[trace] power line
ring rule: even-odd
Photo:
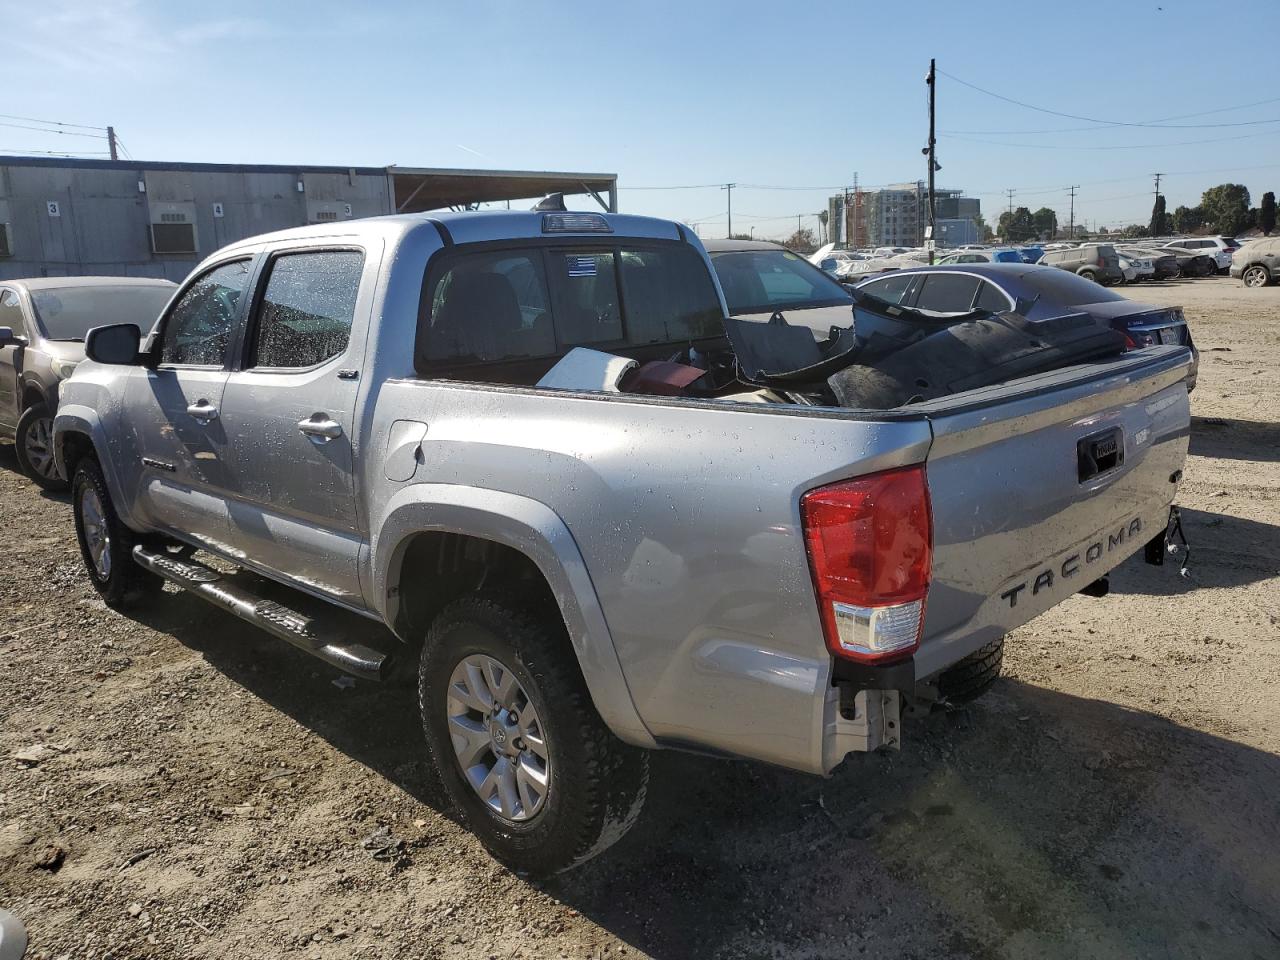
[[[98,130],[104,129],[99,126],[86,125],[57,121],[46,120],[22,116],[8,115],[0,114],[0,119],[16,120],[62,127],[75,127],[83,129]]]
[[[106,139],[105,134],[93,134],[50,129],[22,124],[18,124],[5,122],[0,122],[0,127],[20,129],[44,133],[89,138]]]
[[[43,155],[70,158],[90,156],[109,156],[108,151],[92,152],[77,152],[73,153],[61,151],[54,151],[39,149],[28,149],[0,147],[0,153],[22,156]]]
[[[1108,120],[1067,113],[1037,106],[990,91],[943,71],[938,71],[950,79],[985,95],[1031,110],[1055,116],[1106,126],[1138,127],[1172,129],[1186,129],[1222,126],[1218,124],[1202,124],[1178,125],[1152,121],[1122,121]]]
[[[1085,150],[1098,151],[1140,149],[1159,149],[1176,146],[1227,142],[1273,135],[1279,131],[1273,130],[1262,133],[1222,138],[1214,138],[1177,142],[1096,146],[1087,146],[1060,144],[1041,144],[1013,143],[952,135],[943,135],[950,139],[1016,148],[1058,150]]]

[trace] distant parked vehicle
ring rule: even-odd
[[[1241,280],[1248,287],[1264,287],[1280,280],[1280,238],[1268,238],[1250,242],[1237,248],[1233,255],[1229,270],[1230,276]]]
[[[730,314],[739,318],[766,321],[777,311],[784,311],[789,323],[808,325],[824,339],[832,326],[848,326],[852,321],[853,298],[841,284],[797,254],[776,244],[764,241],[706,240],[704,244],[722,287]]]
[[[1026,262],[1019,251],[1008,248],[979,251],[961,251],[944,257],[939,263],[944,265],[961,264],[994,263],[1022,263]]]
[[[47,490],[64,490],[68,485],[58,474],[53,455],[52,436],[60,385],[84,358],[84,337],[91,327],[133,322],[143,331],[149,331],[177,285],[160,279],[107,277],[13,279],[0,283],[0,436],[14,437],[19,467],[37,484]]]
[[[1110,244],[1086,244],[1075,248],[1048,251],[1040,258],[1039,263],[1075,273],[1084,278],[1105,285],[1122,282],[1124,277],[1115,248]]]
[[[1150,260],[1154,272],[1153,279],[1160,280],[1180,277],[1180,268],[1177,257],[1169,250],[1137,246],[1126,246],[1118,249],[1120,254]]]
[[[1207,237],[1187,238],[1170,241],[1160,245],[1166,248],[1176,247],[1211,256],[1215,262],[1218,273],[1226,273],[1231,267],[1233,252],[1241,246],[1234,238],[1228,238],[1220,236]]]
[[[1207,251],[1193,250],[1170,246],[1156,248],[1173,254],[1179,263],[1179,276],[1183,278],[1193,278],[1213,276],[1218,270],[1216,258]]]
[[[1119,255],[1119,261],[1126,283],[1136,283],[1142,280],[1154,279],[1155,271],[1151,259],[1135,254],[1121,251]]]
[[[1044,253],[1045,249],[1039,246],[1018,247],[1018,252],[1021,257],[1023,262],[1032,264],[1037,263]]]
[[[1194,386],[1198,357],[1181,307],[1167,307],[1133,301],[1115,292],[1103,290],[1094,282],[1040,265],[986,264],[954,266],[939,265],[897,272],[889,276],[867,279],[857,289],[895,305],[940,315],[963,314],[973,310],[1018,311],[1031,320],[1045,320],[1073,313],[1084,313],[1124,334],[1130,348],[1169,344],[1190,346],[1196,358],[1188,384]]]

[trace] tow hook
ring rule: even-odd
[[[1145,545],[1144,558],[1149,565],[1164,566],[1166,555],[1176,555],[1181,553],[1180,575],[1184,577],[1189,576],[1189,566],[1191,550],[1182,525],[1180,512],[1178,506],[1171,506],[1165,529]]]

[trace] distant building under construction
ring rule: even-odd
[[[924,243],[928,214],[927,189],[922,181],[891,185],[873,190],[856,189],[831,197],[828,203],[829,239],[840,246],[857,249],[894,246],[919,247]],[[938,188],[935,192],[936,238],[941,246],[954,246],[981,241],[979,222],[981,215],[980,199],[963,196],[963,190]]]

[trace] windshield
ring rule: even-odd
[[[1076,306],[1085,304],[1124,300],[1126,298],[1102,287],[1096,282],[1061,269],[1048,266],[1028,271],[1020,277],[1029,294],[1043,296],[1045,301],[1065,306]]]
[[[712,254],[712,261],[718,275],[731,314],[763,312],[786,308],[833,306],[851,303],[852,298],[839,284],[801,257],[786,249],[733,251]]]
[[[82,341],[90,328],[122,323],[136,323],[144,336],[149,332],[175,288],[169,284],[138,284],[136,285],[84,286],[49,288],[30,291],[37,321],[45,337],[50,340]]]

